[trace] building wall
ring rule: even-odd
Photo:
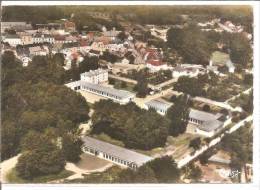
[[[86,76],[83,74],[80,76],[82,81],[86,81],[87,82],[96,84],[103,83],[108,81],[108,72],[104,72],[93,76]]]
[[[88,154],[96,156],[101,159],[107,160],[116,164],[122,167],[128,167],[132,169],[136,169],[137,167],[138,166],[134,163],[130,161],[124,160],[121,158],[115,155],[111,155],[107,153],[97,150],[95,148],[87,146],[84,145],[82,148],[83,152]]]
[[[106,92],[98,91],[94,89],[92,89],[86,86],[82,85],[81,88],[81,89],[91,93],[96,94],[100,96],[102,96],[110,99],[121,104],[126,104],[130,102],[134,97],[135,96],[121,99],[120,98],[107,93]]]

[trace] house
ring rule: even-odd
[[[22,46],[23,45],[33,44],[33,42],[32,35],[28,34],[23,34],[25,35],[20,35],[21,39]]]
[[[32,28],[31,24],[27,24],[26,22],[1,22],[1,33],[4,33],[7,29],[20,30],[27,30]]]
[[[227,21],[223,24],[219,22],[218,24],[220,27],[221,28],[226,31],[232,33],[238,33],[243,32],[243,27],[240,25],[237,26],[235,25],[230,21]]]
[[[152,72],[158,72],[160,70],[167,70],[168,68],[167,64],[163,62],[160,60],[148,60],[146,63],[146,67]]]
[[[17,35],[6,35],[4,39],[3,38],[3,42],[8,43],[10,46],[15,47],[18,45],[21,45],[22,43],[22,42],[21,38]]]
[[[155,100],[151,100],[145,103],[145,107],[148,111],[148,109],[153,109],[157,111],[157,113],[162,114],[160,115],[164,115],[166,114],[168,109],[174,104],[161,99],[153,99]]]
[[[108,37],[112,40],[114,40],[121,31],[117,31],[114,27],[112,30],[108,31],[104,30],[106,31],[103,31],[103,36]]]
[[[91,44],[91,48],[96,51],[101,51],[102,52],[106,50],[105,44],[102,42],[94,42]]]
[[[99,69],[95,70],[91,70],[88,72],[82,73],[80,76],[81,81],[84,81],[95,84],[105,83],[108,82],[108,71],[103,69]]]
[[[231,117],[224,115],[220,113],[215,114],[193,109],[190,109],[189,117],[189,121],[186,132],[189,133],[201,135],[207,137],[211,137],[213,136],[226,126],[231,123]]]
[[[74,22],[69,21],[65,21],[64,24],[65,31],[73,32],[76,31],[76,26]]]
[[[45,46],[45,49],[43,46],[43,48],[40,46],[36,46],[32,47],[29,47],[29,54],[31,57],[39,55],[42,56],[44,56],[48,54],[48,50]]]
[[[167,70],[168,68],[167,64],[162,61],[162,53],[160,52],[155,48],[147,48],[145,54],[144,52],[143,58],[146,64],[146,67],[152,72],[156,72],[160,70]]]
[[[82,148],[83,152],[96,156],[99,158],[107,160],[116,164],[123,167],[127,167],[131,169],[136,169],[141,166],[147,162],[152,160],[153,158],[137,152],[121,147],[99,140],[87,136],[82,138],[83,144]]]
[[[200,69],[199,68],[191,67],[187,67],[180,65],[176,66],[172,71],[172,74],[173,78],[179,78],[181,76],[195,77],[200,73]]]
[[[48,34],[43,34],[37,33],[39,34],[36,34],[32,37],[33,41],[33,43],[44,43],[44,42],[53,44],[55,41],[54,37]]]

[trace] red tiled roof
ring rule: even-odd
[[[146,64],[149,64],[155,66],[160,66],[165,64],[160,60],[150,60],[146,62],[148,63]]]
[[[75,23],[74,23],[70,21],[67,21],[64,23],[65,27],[75,27]]]

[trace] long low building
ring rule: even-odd
[[[108,98],[118,103],[122,104],[126,104],[130,102],[135,98],[135,94],[128,91],[115,89],[113,88],[98,84],[95,84],[84,81],[76,81],[72,82],[65,85],[75,91],[81,90],[89,92],[100,96]]]
[[[128,167],[132,169],[136,169],[136,168],[141,166],[147,162],[152,160],[153,158],[130,150],[125,148],[114,145],[111,144],[103,141],[98,140],[94,138],[86,136],[87,137],[82,138],[83,143],[84,143],[82,147],[83,152],[93,155],[97,156],[99,158],[107,160],[124,167]]]
[[[202,135],[207,137],[211,137],[213,136],[226,126],[231,123],[231,117],[224,115],[220,113],[215,114],[202,111],[193,109],[190,109],[189,118],[189,124],[187,128],[187,132]]]

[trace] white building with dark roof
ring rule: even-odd
[[[82,147],[83,152],[87,153],[88,154],[94,155],[102,159],[104,159],[112,162],[120,166],[127,167],[132,168],[130,169],[135,169],[141,166],[147,162],[152,160],[154,158],[133,151],[125,148],[121,147],[102,141],[101,141],[87,136],[83,138],[82,137],[83,144],[84,143]]]

